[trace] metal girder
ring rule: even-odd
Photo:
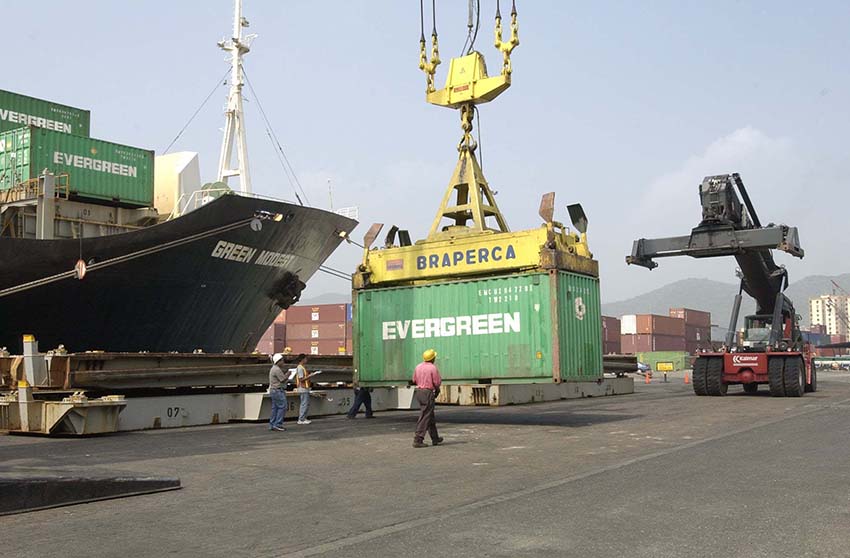
[[[266,364],[265,365],[213,366],[184,368],[135,369],[121,370],[82,370],[74,371],[69,374],[69,387],[73,389],[88,389],[111,390],[192,387],[216,387],[240,385],[254,385],[267,384],[270,365]],[[353,375],[352,368],[334,367],[323,367],[321,375],[316,377],[317,382],[351,382]]]
[[[692,231],[691,235],[653,239],[639,239],[634,241],[631,255],[626,257],[627,264],[638,265],[651,269],[658,267],[653,258],[669,257],[686,255],[697,258],[736,255],[757,250],[781,250],[801,259],[805,252],[800,246],[797,228],[779,225],[760,229],[737,230],[731,227],[696,228]]]

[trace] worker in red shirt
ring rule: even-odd
[[[420,405],[420,414],[417,424],[413,444],[414,448],[428,447],[424,442],[424,437],[427,430],[435,447],[444,441],[438,434],[435,419],[435,399],[439,391],[442,381],[438,370],[434,363],[437,356],[436,350],[428,349],[423,354],[423,362],[417,365],[413,377],[413,382],[416,386],[414,398]]]

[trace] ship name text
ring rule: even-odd
[[[212,257],[242,263],[251,263],[262,266],[286,268],[294,259],[294,255],[265,250],[260,251],[256,248],[250,246],[219,240],[215,246],[211,254]]]
[[[258,249],[247,246],[228,242],[220,240],[216,245],[211,255],[213,257],[243,263],[248,263],[256,253]]]

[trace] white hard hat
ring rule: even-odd
[[[280,353],[275,353],[272,357],[272,362],[275,364],[280,361],[283,357],[284,356]]]

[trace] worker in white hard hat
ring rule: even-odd
[[[287,407],[286,390],[285,392],[288,376],[279,365],[283,359],[283,354],[277,353],[272,356],[273,364],[269,373],[269,392],[271,403],[271,411],[269,423],[269,430],[280,431],[285,431],[283,424]]]
[[[417,424],[413,444],[414,448],[428,447],[424,442],[424,437],[427,429],[432,441],[432,445],[437,446],[443,442],[443,438],[438,435],[435,418],[435,403],[436,397],[439,392],[442,380],[435,363],[437,352],[433,349],[429,349],[423,352],[423,362],[416,366],[413,376],[413,382],[416,386],[413,398],[420,404],[420,414]]]

